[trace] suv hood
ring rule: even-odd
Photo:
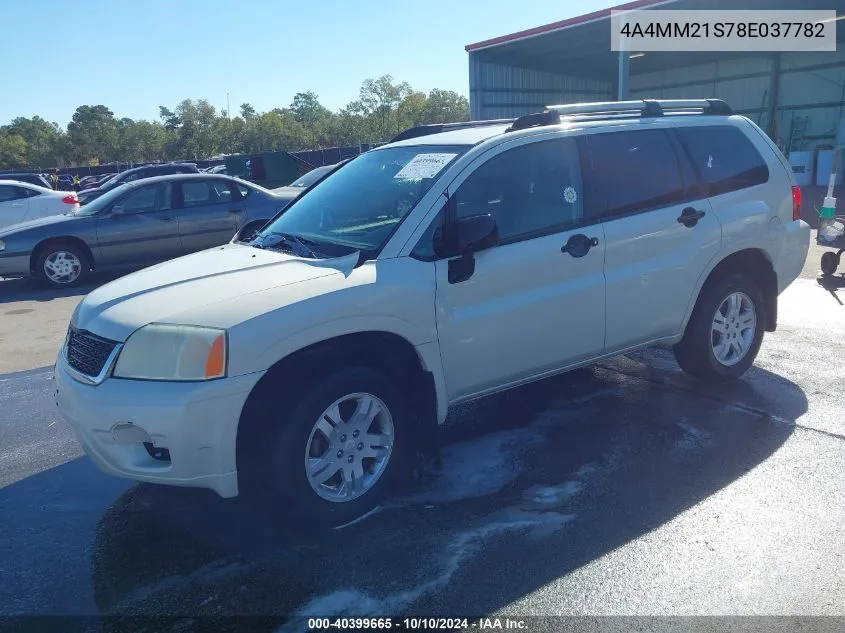
[[[315,260],[238,244],[230,244],[172,260],[123,277],[94,290],[82,302],[74,318],[74,325],[113,340],[124,341],[136,329],[150,323],[169,323],[230,327],[244,319],[243,310],[238,310],[238,300],[244,296],[270,289],[293,285],[331,275],[348,275],[358,261],[358,253],[339,258]]]

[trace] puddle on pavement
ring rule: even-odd
[[[489,555],[526,565],[510,579],[496,578],[501,588],[478,607],[499,608],[498,600],[514,599],[577,566],[584,557],[594,557],[643,533],[728,483],[776,449],[792,430],[736,407],[720,406],[682,390],[669,390],[662,381],[643,380],[598,367],[575,378],[581,386],[561,379],[510,396],[510,403],[501,399],[475,405],[445,429],[445,445],[410,494],[391,500],[374,513],[337,530],[304,538],[282,527],[262,523],[260,514],[250,515],[235,503],[222,502],[211,493],[139,486],[126,493],[99,524],[92,564],[92,581],[97,605],[103,613],[256,614],[277,616],[284,630],[302,630],[300,617],[407,613],[438,597],[468,591],[465,575]]]

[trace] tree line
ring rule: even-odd
[[[105,105],[80,105],[65,129],[39,116],[14,118],[11,123],[0,127],[0,169],[95,166],[112,162],[144,162],[205,159],[222,154],[244,153],[249,154],[278,150],[293,151],[353,145],[385,141],[406,128],[421,124],[464,121],[469,119],[469,101],[457,92],[434,89],[427,94],[415,90],[406,82],[396,83],[389,74],[376,79],[367,79],[362,83],[358,98],[336,113],[320,104],[318,95],[312,92],[296,93],[290,106],[259,113],[248,103],[243,103],[235,115],[224,110],[219,111],[205,99],[185,99],[172,109],[160,105],[160,121],[119,118]]]

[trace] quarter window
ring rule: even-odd
[[[590,215],[601,217],[612,217],[671,205],[682,202],[685,197],[685,189],[676,153],[668,136],[663,130],[638,130],[632,131],[593,134],[586,136],[592,161],[590,190],[596,192],[598,199],[595,206],[590,208]]]
[[[705,186],[706,194],[712,196],[753,186],[767,182],[769,178],[768,168],[763,158],[748,138],[738,128],[731,126],[723,126],[686,127],[677,129],[677,133],[699,178]]]
[[[495,218],[501,241],[516,239],[557,228],[562,230],[580,223],[583,218],[583,197],[578,149],[573,137],[531,143],[508,150],[490,159],[467,178],[455,194],[455,206],[457,218],[480,214],[491,214]]]

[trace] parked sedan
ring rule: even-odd
[[[48,286],[63,287],[79,284],[93,271],[138,268],[230,242],[234,234],[249,224],[261,226],[287,204],[286,200],[259,186],[226,176],[199,174],[183,174],[150,178],[118,186],[90,203],[67,214],[30,221],[0,231],[0,277],[19,277],[33,275]]]
[[[0,180],[0,229],[30,220],[55,215],[64,214],[78,210],[79,206],[76,194],[54,190],[23,182],[11,180]]]
[[[109,173],[105,174],[101,174],[85,177],[80,184],[80,191],[96,188],[102,185],[108,180],[116,175],[116,173]]]
[[[0,173],[0,179],[7,180],[13,180],[21,182],[25,182],[52,190],[49,180],[41,174],[21,172],[9,172],[7,173]]]
[[[168,164],[147,165],[123,171],[102,183],[96,188],[88,189],[80,193],[80,204],[84,205],[122,184],[151,177],[176,174],[200,173],[195,163],[166,163]]]

